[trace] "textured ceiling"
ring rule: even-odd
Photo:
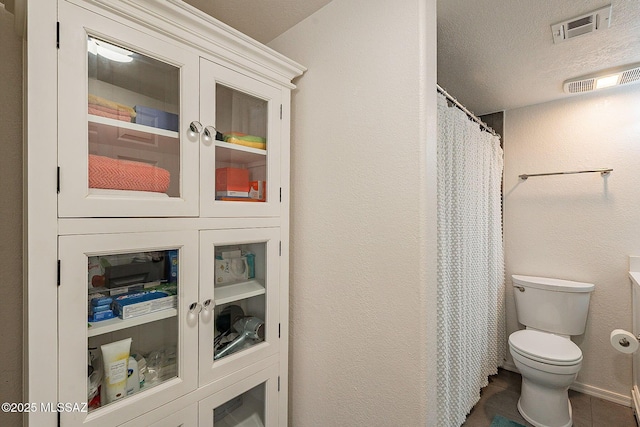
[[[438,5],[438,83],[475,113],[481,114],[535,104],[569,96],[563,92],[562,84],[566,80],[622,65],[640,62],[640,0],[516,0],[439,0]],[[610,28],[554,44],[550,25],[593,11],[609,4],[613,5]]]
[[[640,0],[438,0],[438,83],[475,113],[482,114],[540,103],[569,96],[563,93],[562,84],[566,80],[622,65],[640,62]],[[272,0],[266,1],[244,0],[185,0],[190,4],[238,30],[263,43],[267,43],[330,2],[332,0]],[[554,44],[550,26],[612,3],[611,28],[572,39],[560,44]]]
[[[184,0],[189,4],[262,43],[266,44],[330,2],[332,0],[271,0],[267,1],[245,0]]]

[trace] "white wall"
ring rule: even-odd
[[[0,285],[0,325],[2,325],[2,345],[0,345],[0,394],[3,402],[22,402],[22,164],[22,39],[15,34],[13,16],[0,7],[0,144],[3,152],[0,156],[0,182],[2,186],[2,201],[0,205],[0,238],[3,242],[0,246],[0,258],[2,262],[2,281]],[[0,413],[0,426],[22,426],[21,414]]]
[[[507,111],[505,127],[504,226],[507,284],[511,284],[510,274],[546,276],[595,283],[595,291],[592,295],[586,333],[573,339],[582,349],[584,357],[583,367],[577,379],[577,389],[623,401],[629,398],[631,387],[631,357],[617,352],[609,345],[609,333],[616,328],[631,329],[631,288],[627,276],[629,255],[640,255],[640,85],[617,88],[587,95],[569,97],[563,100]],[[589,169],[610,167],[615,170],[606,178],[593,174],[535,177],[523,182],[517,178],[519,174]],[[512,288],[508,286],[508,325],[509,333],[519,328],[515,316]]]
[[[292,188],[290,366],[290,426],[344,426],[435,425],[435,205],[435,0],[336,0],[270,43],[271,47],[309,68],[296,82],[292,113]]]

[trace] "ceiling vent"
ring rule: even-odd
[[[591,91],[595,89],[595,78],[587,79],[569,82],[565,82],[564,87],[564,91],[567,93],[576,93],[587,92]]]
[[[564,92],[569,93],[576,93],[587,92],[608,87],[640,82],[640,63],[636,63],[616,68],[607,70],[594,74],[565,81],[563,85]]]
[[[554,43],[560,43],[572,38],[604,29],[609,28],[611,19],[612,6],[610,5],[580,16],[555,24],[551,26]]]

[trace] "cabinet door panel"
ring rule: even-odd
[[[153,427],[198,427],[198,407],[197,403],[194,403],[185,408],[167,415],[167,413],[163,408],[144,415],[132,421],[122,425],[119,427],[138,427],[142,426]]]
[[[198,165],[199,135],[190,129],[190,122],[198,119],[198,55],[153,34],[124,25],[65,2],[60,2],[60,47],[58,57],[59,108],[58,129],[60,178],[59,215],[63,217],[181,216],[196,216],[198,212]]]
[[[200,232],[200,297],[204,307],[200,316],[200,385],[209,383],[278,352],[279,344],[279,311],[278,307],[279,289],[279,228],[257,228],[253,229],[209,230]]]
[[[202,146],[200,163],[201,175],[200,197],[201,201],[201,216],[236,217],[245,216],[278,216],[280,207],[280,183],[281,125],[280,112],[282,99],[281,90],[209,61],[201,59],[201,82],[200,115],[203,125],[209,126],[211,137]]]
[[[199,427],[276,427],[278,423],[278,365],[274,365],[243,380],[237,382],[231,386],[199,402]]]
[[[103,426],[119,424],[194,390],[197,385],[197,357],[198,315],[190,310],[190,305],[197,301],[197,231],[184,232],[133,233],[63,236],[59,237],[60,270],[59,307],[59,402],[88,402],[88,412],[62,412],[62,426]]]

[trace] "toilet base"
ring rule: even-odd
[[[521,395],[517,405],[518,410],[524,419],[536,427],[570,427],[573,425],[572,420],[572,411],[571,404],[568,398],[568,387],[554,388],[543,387],[530,381],[523,377],[522,382]]]

